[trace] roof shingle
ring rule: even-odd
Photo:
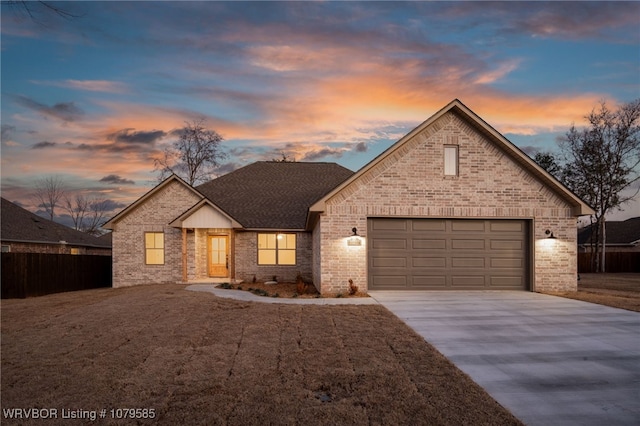
[[[622,221],[608,221],[605,223],[606,243],[608,245],[629,245],[637,241],[640,241],[640,216]],[[593,224],[580,230],[578,234],[578,244],[589,244],[590,242],[592,231],[597,224]]]
[[[263,229],[304,229],[309,207],[315,202],[352,175],[353,172],[335,163],[275,162],[257,162],[236,170],[197,187],[196,189],[246,228]]]
[[[1,197],[1,219],[1,232],[0,237],[3,241],[26,242],[37,242],[58,243],[61,241],[65,241],[70,244],[81,246],[110,248],[111,246],[108,241],[102,240],[90,234],[84,233],[41,217]]]

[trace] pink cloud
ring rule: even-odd
[[[476,84],[488,84],[493,83],[503,78],[512,72],[517,69],[522,61],[521,59],[513,59],[500,64],[497,68],[482,73],[478,76],[474,82]]]
[[[121,82],[105,80],[82,80],[66,79],[68,80],[57,81],[29,80],[33,84],[71,89],[78,90],[96,92],[121,94],[129,92],[129,87],[125,84]]]
[[[126,84],[117,81],[99,80],[66,80],[59,83],[54,83],[53,85],[75,89],[89,91],[111,93],[126,93],[129,89]]]

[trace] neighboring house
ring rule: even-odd
[[[540,291],[577,289],[577,240],[576,217],[593,213],[592,209],[459,101],[453,101],[354,174],[332,163],[257,162],[194,188],[172,175],[104,225],[113,231],[113,287],[147,283],[188,282],[217,278],[224,280],[294,280],[298,274],[310,278],[323,295],[347,292],[350,279],[362,290],[495,289]]]
[[[640,216],[622,221],[605,221],[605,233],[606,237],[605,252],[640,252]],[[591,239],[593,230],[595,230],[596,224],[592,224],[580,230],[578,234],[578,244],[580,252],[592,252],[592,243]]]
[[[111,244],[107,241],[101,240],[89,234],[81,232],[36,215],[3,198],[1,198],[1,232],[0,236],[2,252],[69,254],[111,255]]]

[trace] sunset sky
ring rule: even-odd
[[[604,99],[611,107],[640,98],[640,3],[634,2],[433,2],[64,2],[57,5],[76,16],[65,19],[32,2],[32,18],[21,8],[2,4],[1,52],[2,196],[36,212],[32,196],[36,179],[57,174],[69,185],[69,190],[112,200],[115,213],[158,183],[153,161],[185,122],[201,118],[224,137],[223,147],[228,154],[220,174],[256,161],[278,159],[283,153],[297,161],[330,161],[357,170],[456,97],[530,156],[538,150],[557,150],[557,139],[573,124],[584,125],[583,117]],[[640,204],[634,203],[609,219],[623,219],[640,215]]]

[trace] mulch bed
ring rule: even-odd
[[[267,284],[263,282],[245,282],[238,284],[220,284],[216,286],[218,288],[248,291],[261,296],[270,297],[293,298],[317,298],[322,296],[316,289],[313,284],[299,285],[297,283],[283,282],[279,282],[275,284]],[[352,294],[348,290],[335,297],[370,297],[365,293],[358,291]]]
[[[1,300],[1,402],[2,408],[50,408],[60,410],[106,410],[105,418],[96,421],[55,419],[11,421],[3,415],[2,424],[53,424],[270,425],[387,424],[436,425],[513,425],[521,423],[423,339],[381,306],[333,306],[266,304],[218,298],[208,293],[186,291],[182,285],[153,285],[119,289],[103,289],[57,294],[37,298]],[[113,419],[111,410],[130,409],[153,410],[154,418]]]

